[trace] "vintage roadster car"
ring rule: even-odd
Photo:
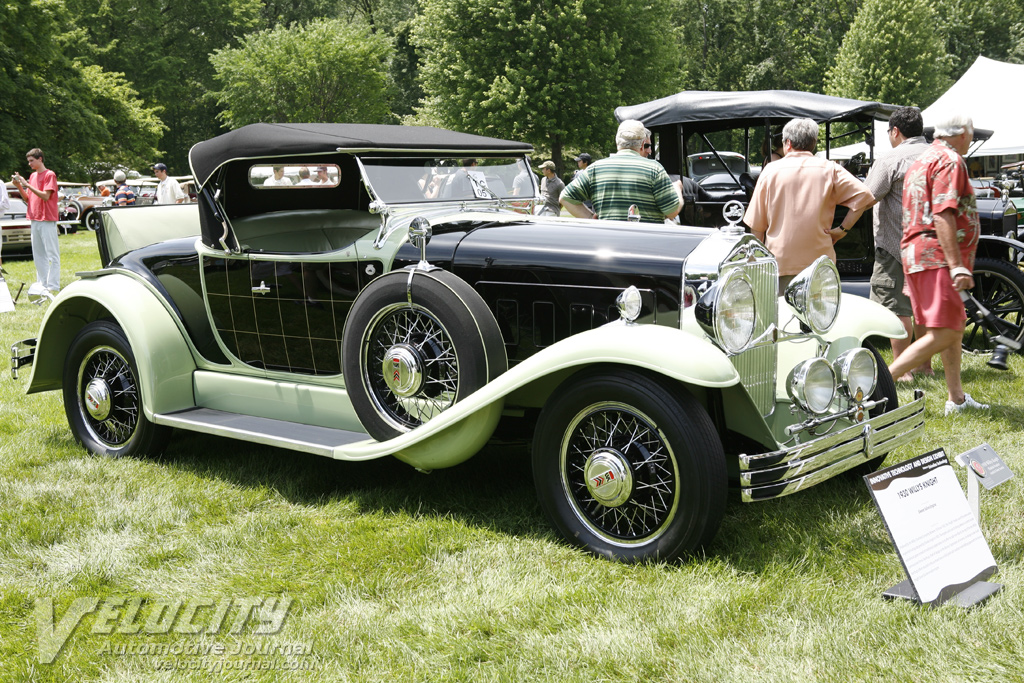
[[[329,124],[253,124],[197,145],[189,156],[201,192],[199,204],[104,212],[100,240],[105,266],[64,288],[47,312],[37,338],[14,345],[11,367],[32,366],[27,392],[61,390],[72,433],[92,452],[116,456],[160,451],[175,427],[354,461],[391,455],[422,471],[457,465],[480,451],[504,416],[532,429],[532,462],[539,499],[562,536],[597,554],[627,561],[676,558],[712,541],[723,517],[730,483],[746,503],[792,494],[847,471],[870,471],[893,449],[915,438],[923,422],[923,394],[900,407],[893,380],[868,338],[903,335],[898,319],[866,299],[841,294],[836,267],[823,257],[777,297],[777,264],[761,243],[733,224],[722,229],[539,217],[529,213],[538,191],[525,144],[424,127]],[[285,182],[308,168],[323,180],[306,184]]]
[[[897,105],[835,97],[813,93],[781,91],[728,92],[686,91],[646,103],[616,108],[617,120],[639,119],[651,130],[657,158],[673,176],[688,176],[697,182],[683,185],[690,192],[680,220],[691,225],[722,226],[722,206],[729,201],[749,202],[763,158],[776,144],[767,144],[790,119],[798,117],[811,118],[824,126],[824,136],[818,146],[828,157],[836,145],[865,142],[865,151],[842,163],[856,175],[864,176],[876,155],[886,154],[890,147],[874,148],[875,120],[887,120]],[[1006,197],[989,196],[977,199],[982,234],[975,266],[975,287],[971,294],[995,314],[1001,335],[1024,342],[1024,274],[1018,266],[1024,257],[1024,243],[1017,240],[1018,210]],[[849,235],[835,246],[844,291],[867,297],[874,260],[874,247],[871,212],[866,212]],[[994,348],[993,332],[969,319],[964,338],[964,347],[984,352]],[[717,157],[722,172],[707,178],[694,173],[693,157]],[[993,131],[976,130],[976,140],[988,139]],[[846,216],[843,208],[836,214],[836,225]]]

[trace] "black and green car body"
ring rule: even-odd
[[[894,382],[868,339],[903,335],[898,319],[870,301],[841,294],[835,265],[821,258],[779,298],[776,262],[760,242],[733,225],[720,229],[534,216],[537,188],[525,144],[423,127],[329,124],[253,124],[198,145],[191,152],[192,169],[201,188],[199,204],[105,211],[99,235],[104,266],[66,287],[49,307],[37,338],[14,345],[12,365],[32,368],[27,391],[62,391],[71,431],[92,452],[116,456],[162,450],[173,429],[203,432],[351,461],[392,456],[425,471],[457,465],[481,450],[504,418],[532,429],[532,460],[539,500],[564,538],[600,555],[627,561],[673,559],[712,542],[731,495],[747,503],[788,495],[843,473],[869,470],[919,434],[925,412],[922,394],[899,406]]]

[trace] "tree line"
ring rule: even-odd
[[[115,167],[143,169],[160,160],[175,174],[188,173],[187,152],[197,142],[251,122],[339,122],[420,124],[528,141],[561,168],[563,158],[581,151],[605,154],[612,145],[615,106],[650,100],[684,90],[794,89],[927,107],[980,56],[1024,63],[1024,0],[689,0],[569,0],[563,3],[526,0],[155,0],[2,0],[0,7],[0,173],[25,172],[24,153],[39,146],[62,180],[92,180],[108,176]]]

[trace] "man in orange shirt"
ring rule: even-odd
[[[763,242],[776,258],[779,266],[779,291],[781,295],[795,276],[821,256],[836,260],[834,244],[850,230],[865,210],[875,203],[874,197],[863,183],[836,163],[813,156],[818,134],[818,125],[811,119],[801,118],[790,121],[783,129],[783,146],[785,157],[765,167],[758,180],[744,219],[754,235]],[[832,228],[836,205],[848,206],[849,211],[839,227]]]

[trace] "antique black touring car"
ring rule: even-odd
[[[762,244],[733,224],[720,229],[539,217],[529,213],[538,191],[524,144],[422,127],[325,124],[254,124],[195,146],[189,156],[201,192],[199,204],[104,212],[100,238],[106,266],[67,286],[49,308],[38,337],[15,345],[12,366],[32,365],[28,392],[62,390],[70,428],[91,452],[116,456],[161,450],[175,427],[349,460],[394,456],[423,471],[457,465],[480,450],[504,416],[524,420],[533,427],[532,460],[539,499],[564,538],[602,556],[624,560],[671,559],[711,542],[723,516],[730,484],[743,501],[760,501],[794,493],[845,472],[870,470],[923,426],[924,397],[899,406],[892,378],[867,338],[903,335],[898,319],[866,299],[842,295],[835,265],[821,258],[777,297],[777,264]]]
[[[688,200],[680,220],[687,225],[723,226],[722,206],[729,201],[748,202],[764,161],[781,142],[781,128],[791,119],[804,116],[824,125],[823,153],[829,157],[836,144],[864,143],[852,158],[841,162],[853,173],[863,178],[875,157],[889,151],[888,143],[876,150],[874,142],[874,121],[888,119],[896,105],[793,91],[716,92],[685,91],[655,101],[618,108],[614,114],[619,120],[638,119],[651,129],[658,159],[671,174],[691,178],[683,184]],[[1024,243],[1017,240],[1018,211],[1008,197],[978,196],[978,210],[982,233],[974,272],[975,286],[971,294],[997,316],[1000,334],[1024,342],[1024,272],[1018,267],[1024,257]],[[874,259],[874,245],[870,212],[866,212],[848,236],[836,244],[837,264],[845,291],[867,296]],[[970,319],[965,331],[964,348],[986,351],[995,347],[990,330]],[[975,130],[975,139],[980,143],[992,135],[992,131]],[[836,225],[845,217],[845,209],[837,210]]]

